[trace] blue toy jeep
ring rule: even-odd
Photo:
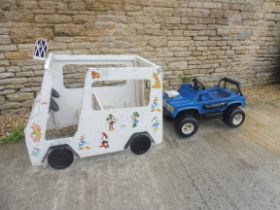
[[[205,87],[198,79],[193,79],[191,84],[182,84],[178,91],[164,91],[163,101],[164,111],[164,115],[175,119],[175,129],[178,134],[183,137],[189,137],[196,133],[199,125],[198,120],[199,116],[212,117],[221,117],[226,125],[235,128],[240,126],[245,121],[245,113],[243,109],[246,105],[246,100],[241,91],[239,82],[225,77],[221,79],[215,87],[207,89]]]

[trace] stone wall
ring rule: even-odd
[[[8,114],[12,112],[22,112],[29,111],[33,100],[41,84],[43,72],[41,63],[32,59],[33,44],[37,38],[44,37],[48,39],[51,51],[78,54],[137,54],[149,59],[163,67],[164,71],[164,86],[169,89],[177,88],[184,78],[197,77],[209,84],[212,84],[224,75],[238,79],[245,85],[250,85],[277,82],[279,77],[280,4],[279,0],[183,0],[62,0],[0,0],[0,108],[1,114]]]

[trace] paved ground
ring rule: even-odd
[[[129,151],[86,159],[76,160],[70,168],[62,171],[57,171],[50,168],[37,168],[31,167],[24,144],[0,145],[0,209],[27,210],[66,210],[77,209],[81,210],[104,209],[185,209],[261,209],[280,209],[280,143],[279,139],[280,133],[280,101],[275,103],[252,106],[247,109],[247,119],[245,123],[240,129],[232,130],[224,126],[219,120],[211,121],[203,121],[200,129],[196,136],[187,141],[179,138],[175,135],[170,121],[165,121],[165,138],[164,143],[153,147],[148,153],[142,156],[135,156]]]

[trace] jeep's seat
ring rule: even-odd
[[[215,89],[217,88],[213,89],[214,90],[210,91],[209,92],[212,98],[225,98],[230,96],[231,94],[225,90],[221,89]]]

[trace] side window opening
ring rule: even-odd
[[[151,86],[149,80],[113,80],[108,81],[97,81],[92,84],[92,108],[97,111],[100,110],[117,109],[135,107],[143,107],[148,105],[150,101],[150,90]]]

